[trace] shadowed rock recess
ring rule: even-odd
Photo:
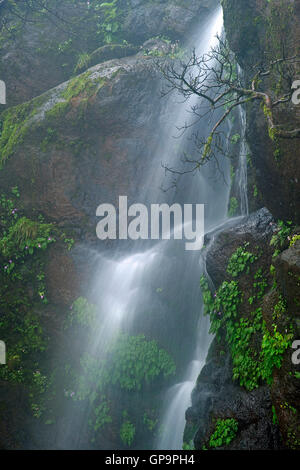
[[[0,365],[0,449],[151,449],[159,433],[160,407],[168,389],[175,384],[175,362],[183,377],[185,346],[169,348],[169,331],[158,311],[160,305],[165,304],[178,323],[175,334],[179,344],[183,324],[194,329],[192,313],[172,300],[180,286],[178,281],[168,292],[153,283],[153,298],[145,305],[132,343],[122,336],[118,344],[119,363],[110,362],[100,398],[92,387],[87,393],[87,385],[98,379],[100,363],[96,366],[84,354],[83,337],[89,337],[95,307],[85,297],[95,274],[95,260],[105,263],[102,253],[113,252],[113,244],[108,241],[99,246],[96,234],[96,209],[100,202],[108,202],[117,206],[119,195],[128,195],[128,204],[136,202],[143,189],[143,177],[157,149],[156,132],[167,122],[172,110],[172,97],[161,98],[162,78],[156,61],[179,61],[197,24],[202,26],[219,5],[217,0],[115,0],[116,14],[99,8],[100,1],[54,0],[52,12],[31,11],[25,23],[10,13],[9,1],[0,3],[0,14],[9,21],[0,34],[0,78],[7,84],[7,104],[0,110],[0,337],[8,346],[6,366]],[[267,450],[300,449],[299,365],[292,362],[292,343],[300,337],[300,190],[299,139],[271,139],[262,106],[252,101],[245,108],[247,119],[246,138],[248,146],[248,200],[251,214],[237,219],[233,227],[207,234],[202,256],[206,264],[206,274],[201,280],[205,314],[210,316],[214,336],[206,361],[192,393],[192,403],[186,412],[186,424],[182,444],[185,449],[228,449]],[[291,56],[299,53],[300,1],[222,0],[225,33],[246,80],[252,76],[254,64],[266,65],[266,54],[277,58],[277,43],[268,40],[279,25],[273,19],[273,3],[282,11],[282,20],[291,22],[280,33],[287,36]],[[158,358],[148,375],[154,380],[133,386],[129,378],[119,396],[117,390],[124,357],[133,369],[137,361],[146,363],[151,354]],[[300,127],[300,109],[289,102],[282,105],[277,116],[287,127]],[[142,322],[151,340],[154,330],[159,342],[149,341],[139,335]],[[163,323],[161,327],[151,325],[151,315]],[[80,398],[72,403],[75,386],[80,390]],[[238,198],[238,192],[232,183],[231,200]],[[236,154],[231,169],[236,172],[238,163]],[[181,297],[185,300],[194,293],[183,292]],[[95,402],[90,419],[85,418]],[[78,369],[84,380],[78,382]],[[270,91],[274,85],[270,80],[267,85]],[[71,357],[75,349],[79,357]],[[175,252],[172,260],[177,267]]]

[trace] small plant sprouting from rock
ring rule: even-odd
[[[229,419],[218,419],[216,423],[215,431],[213,433],[210,437],[209,442],[209,447],[213,448],[225,446],[230,444],[236,436],[238,431],[238,422],[233,418]]]
[[[247,273],[249,273],[249,264],[253,264],[257,260],[257,256],[246,250],[250,243],[245,243],[244,246],[238,247],[231,257],[229,261],[227,272],[233,276],[231,277],[237,277],[241,273],[247,268]]]
[[[123,417],[125,420],[122,425],[120,431],[120,437],[124,445],[131,447],[132,444],[134,439],[136,430],[135,426],[128,418],[128,414],[125,410],[123,413]]]

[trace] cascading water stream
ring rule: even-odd
[[[204,364],[209,346],[212,338],[209,332],[209,319],[204,317],[202,313],[203,306],[202,302],[198,305],[199,311],[199,319],[197,329],[196,348],[195,346],[194,358],[188,367],[186,374],[182,382],[172,387],[167,394],[162,412],[163,416],[160,434],[155,443],[155,448],[162,450],[176,450],[182,448],[183,438],[183,433],[185,425],[185,412],[191,403],[191,394],[198,376]],[[221,211],[209,211],[209,216],[206,222],[206,231],[211,230],[220,225],[226,224],[228,202],[230,189],[221,186],[214,188],[214,194],[209,194],[213,199],[220,190],[224,203],[221,207]],[[199,263],[198,280],[205,272],[205,260],[202,256]],[[217,29],[214,34],[214,37],[220,33],[223,25],[222,19],[222,14],[220,14],[216,23]],[[207,201],[209,201],[209,205],[215,209],[211,199],[207,199],[207,196],[199,191],[199,201],[201,196]],[[196,183],[199,186],[204,183],[205,171],[199,175],[200,177]],[[211,38],[209,43],[205,52],[208,52],[214,45],[214,40]],[[200,99],[196,96],[193,96],[189,104],[192,106]],[[203,47],[196,47],[196,53],[200,55],[198,51],[201,50],[203,55]],[[227,138],[230,135],[232,126],[229,126]],[[205,128],[202,134],[205,136]],[[206,165],[209,168],[211,164]]]
[[[183,434],[185,426],[185,412],[191,404],[191,395],[198,376],[204,366],[206,357],[212,337],[209,333],[209,329],[210,323],[208,318],[203,318],[203,303],[202,303],[199,322],[197,330],[198,334],[196,350],[194,358],[190,364],[183,382],[177,384],[171,388],[167,394],[163,410],[163,416],[160,435],[156,441],[155,448],[162,450],[176,450],[182,448],[183,440]],[[239,191],[240,207],[241,217],[249,214],[247,190],[247,156],[249,149],[246,140],[246,113],[243,107],[239,106],[239,112],[241,135],[239,160],[236,178],[236,182]],[[206,228],[215,234],[223,230],[226,226],[236,222],[240,217],[230,220],[227,216],[227,204],[223,213],[219,213],[212,222],[213,226],[208,224]],[[206,262],[205,257],[207,250],[200,256],[199,277],[204,274],[209,278],[206,269]],[[230,120],[228,122],[227,143],[229,151],[230,136],[232,131],[232,124]],[[226,199],[228,204],[229,196],[229,190]]]
[[[249,153],[249,148],[247,144],[245,135],[246,131],[246,113],[244,108],[241,105],[239,108],[240,119],[241,135],[241,140],[239,160],[239,164],[237,172],[237,178],[239,190],[241,215],[248,215],[249,211],[247,191],[247,156]]]
[[[239,163],[237,171],[237,182],[239,190],[240,204],[241,215],[249,215],[249,211],[247,189],[247,157],[249,153],[249,148],[246,139],[246,112],[243,106],[239,106],[239,113],[241,134],[241,138],[239,159]],[[240,66],[238,66],[238,73],[240,78],[243,79],[243,72]]]
[[[185,359],[186,350],[194,357],[182,382],[172,387],[167,394],[167,400],[170,404],[164,415],[163,426],[165,430],[157,443],[157,448],[181,449],[186,407],[188,407],[192,388],[204,362],[211,338],[208,333],[209,320],[201,315],[201,295],[198,283],[203,269],[199,265],[199,252],[188,252],[184,250],[184,240],[156,242],[142,241],[131,244],[127,250],[115,249],[113,254],[90,253],[91,258],[97,267],[95,273],[95,282],[91,289],[90,299],[97,307],[97,321],[92,338],[87,346],[88,353],[101,359],[117,337],[118,332],[155,331],[154,338],[163,343],[166,349],[181,352]],[[197,97],[192,96],[188,102],[178,103],[177,97],[171,104],[171,112],[167,120],[154,138],[157,142],[157,149],[144,177],[143,192],[140,196],[140,202],[153,203],[160,202],[163,193],[159,190],[164,180],[164,171],[159,163],[163,160],[174,167],[185,150],[190,146],[189,136],[185,135],[176,141],[173,137],[175,129],[191,121],[190,107],[197,102]],[[180,192],[167,197],[169,202],[206,204],[205,219],[206,229],[210,230],[226,220],[230,187],[222,179],[215,181],[216,168],[210,163],[202,172],[187,178],[180,187]],[[223,23],[222,10],[220,9],[207,20],[205,27],[201,27],[195,50],[198,55],[208,53],[217,42],[216,35],[221,32]],[[173,303],[180,315],[180,320],[184,326],[189,325],[189,330],[194,337],[180,343],[181,329],[171,307],[167,308],[161,301],[153,299],[153,293],[158,287],[160,291],[168,291]],[[62,448],[80,448],[80,437],[75,441],[72,437],[73,429],[61,431],[60,439]],[[224,159],[220,164],[226,180],[230,179],[230,164]],[[152,316],[140,316],[150,304],[155,311]],[[75,423],[83,431],[91,410],[87,409],[85,422]],[[204,126],[203,135],[208,135],[208,129]],[[191,344],[197,345],[193,353]],[[148,443],[149,449],[154,443]]]

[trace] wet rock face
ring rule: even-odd
[[[283,292],[285,296],[288,301],[289,307],[293,312],[295,316],[300,317],[300,240],[296,240],[294,244],[290,248],[286,250],[276,259],[275,264],[277,276],[277,280],[280,285]]]
[[[72,224],[74,228],[85,224],[85,234],[89,233],[89,222],[95,235],[95,215],[98,205],[105,202],[117,204],[119,195],[124,194],[136,199],[137,183],[144,168],[152,160],[155,153],[155,140],[152,136],[167,110],[167,102],[160,97],[160,78],[151,58],[133,56],[128,58],[106,62],[90,69],[74,81],[67,82],[52,90],[40,98],[31,119],[25,123],[26,131],[23,139],[13,149],[0,174],[1,183],[5,189],[18,184],[29,212],[34,208],[62,226]]]
[[[240,385],[238,380],[233,380],[233,366],[230,350],[225,336],[225,332],[221,332],[219,338],[215,338],[211,345],[205,365],[198,378],[197,383],[192,395],[192,407],[187,410],[186,417],[185,442],[189,442],[192,438],[196,449],[200,449],[204,446],[209,446],[209,440],[214,431],[218,419],[234,419],[238,424],[238,432],[236,436],[224,449],[264,450],[279,449],[284,447],[278,424],[274,420],[274,390],[279,391],[277,375],[284,374],[285,389],[290,391],[291,396],[284,398],[294,402],[295,398],[295,392],[290,380],[285,380],[288,375],[287,368],[283,365],[284,372],[277,370],[274,376],[274,384],[272,388],[262,383],[256,388],[250,391]],[[238,288],[241,293],[241,303],[238,313],[238,318],[251,318],[252,313],[258,305],[250,305],[247,298],[252,287],[254,273],[261,269],[270,287],[272,283],[269,271],[273,250],[270,245],[270,241],[276,229],[276,225],[270,212],[266,209],[261,209],[248,217],[237,221],[235,225],[224,229],[222,232],[209,234],[206,241],[207,247],[206,260],[207,272],[217,290],[224,281],[232,282],[232,278],[227,271],[228,261],[237,248],[247,244],[247,250],[259,253],[257,261],[250,272],[245,271],[238,276]],[[263,318],[272,332],[272,314],[275,305],[278,301],[278,292],[272,290],[264,296]],[[258,336],[254,338],[251,347],[255,349],[262,339]],[[290,368],[290,349],[284,357],[284,361]],[[279,397],[276,402],[276,414],[279,403]]]
[[[229,279],[228,275],[224,269],[228,261],[229,255],[233,253],[237,247],[244,243],[257,241],[263,248],[265,257],[269,257],[271,251],[267,244],[274,232],[274,220],[272,214],[264,208],[241,220],[238,224],[231,228],[227,229],[216,235],[212,234],[207,237],[206,243],[209,247],[206,259],[207,270],[217,288],[223,281]]]
[[[299,380],[295,376],[295,372],[300,372],[300,365],[292,364],[292,351],[285,358],[281,369],[277,370],[275,376],[273,385],[271,389],[273,401],[276,407],[280,428],[285,440],[293,449],[299,442],[299,424],[295,410],[299,406],[300,400]],[[300,339],[300,244],[300,240],[296,240],[292,246],[281,253],[275,261],[276,275],[276,279],[287,301],[288,310],[291,314],[292,318],[294,318],[297,326],[295,335],[295,339]]]
[[[64,20],[60,22],[57,17],[41,18],[37,21],[29,22],[21,28],[18,36],[11,41],[5,41],[0,49],[0,75],[7,85],[7,104],[11,106],[29,100],[68,79],[78,71],[76,67],[81,55],[87,54],[88,67],[110,59],[124,57],[136,53],[136,47],[142,45],[147,40],[162,34],[174,40],[183,39],[193,26],[219,5],[217,0],[190,0],[182,2],[175,0],[133,0],[120,2],[118,8],[122,14],[119,20],[119,29],[121,41],[125,39],[135,46],[115,44],[105,46],[98,40],[96,32],[97,28],[98,16],[88,15],[88,11],[85,3],[62,3],[56,6],[56,14]],[[74,22],[78,25],[72,31],[67,27],[69,22]]]
[[[299,366],[292,363],[293,347],[287,347],[282,357],[281,367],[273,367],[271,382],[259,381],[256,388],[250,391],[240,385],[238,380],[233,379],[234,373],[227,333],[223,330],[212,342],[205,365],[198,378],[197,383],[192,395],[192,407],[186,411],[185,443],[193,439],[196,449],[202,449],[203,445],[208,445],[210,437],[214,431],[217,419],[235,419],[238,424],[238,433],[225,449],[268,449],[295,448],[299,445],[298,409],[299,405],[299,387],[296,372],[299,372]],[[207,247],[206,260],[207,272],[217,290],[225,280],[230,283],[233,279],[227,271],[228,261],[237,248],[247,243],[247,250],[259,253],[253,267],[243,272],[236,278],[241,296],[237,319],[250,319],[249,325],[254,326],[252,312],[259,307],[268,332],[273,336],[275,329],[283,336],[292,330],[294,339],[299,338],[299,310],[300,246],[297,237],[293,238],[293,244],[289,247],[289,240],[285,240],[285,250],[274,259],[273,255],[274,249],[270,244],[273,235],[279,232],[270,212],[266,209],[262,209],[237,222],[235,226],[226,228],[220,233],[208,234],[206,242]],[[259,270],[267,284],[260,301],[249,302],[249,296],[253,295],[253,279]],[[252,338],[251,349],[260,352],[262,337],[259,333]],[[235,347],[241,348],[241,332],[238,340],[234,335]],[[249,360],[243,356],[244,361]]]
[[[218,2],[214,0],[208,0],[200,1],[196,0],[180,1],[173,1],[157,0],[153,2],[146,2],[142,0],[131,0],[131,8],[126,16],[123,27],[126,32],[128,39],[133,42],[142,42],[153,36],[163,35],[167,35],[177,40],[184,36],[195,24],[201,16],[205,15],[210,11],[217,7]]]
[[[269,135],[265,117],[261,106],[257,103],[250,103],[247,107],[247,140],[250,148],[252,165],[254,169],[257,189],[261,195],[263,205],[268,208],[276,219],[291,220],[298,224],[300,220],[300,208],[299,204],[300,196],[299,139],[278,139],[272,140]],[[280,52],[275,42],[279,37],[279,32],[273,39],[273,44],[269,42],[270,37],[274,32],[275,24],[279,22],[279,29],[285,27],[285,34],[286,47],[291,57],[296,54],[299,49],[299,34],[300,14],[299,2],[285,2],[285,7],[294,6],[294,14],[287,13],[291,23],[287,26],[282,7],[279,14],[272,13],[272,9],[276,2],[262,2],[258,0],[251,0],[244,2],[237,0],[223,0],[225,30],[231,48],[236,54],[238,62],[242,66],[245,76],[245,81],[250,84],[253,79],[255,67],[260,67],[262,71],[271,69],[267,57],[277,57]],[[286,129],[299,129],[300,121],[299,106],[294,105],[290,100],[275,111],[275,123]],[[273,77],[264,80],[260,91],[268,92],[274,100],[274,90],[280,78]],[[292,81],[297,79],[299,74],[296,67]],[[281,94],[289,93],[291,89],[287,87]],[[253,193],[253,188],[249,188],[249,198]]]
[[[207,363],[202,370],[192,395],[192,407],[188,409],[186,414],[187,428],[197,429],[194,439],[195,449],[202,449],[204,443],[214,431],[214,419],[229,419],[233,418],[239,422],[239,432],[237,438],[230,444],[219,449],[236,450],[273,450],[282,448],[278,428],[272,421],[272,405],[270,392],[267,386],[251,392],[247,392],[240,387],[232,383],[232,368],[230,355],[226,354],[220,362],[219,349],[215,339],[212,344]]]

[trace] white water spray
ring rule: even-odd
[[[160,450],[177,450],[182,448],[185,423],[185,412],[191,404],[191,394],[198,376],[201,370],[204,365],[209,346],[212,338],[209,332],[210,321],[208,317],[203,317],[202,307],[200,304],[197,340],[195,350],[194,358],[190,364],[183,382],[176,385],[169,390],[165,400],[164,411],[160,433],[154,447]],[[220,35],[223,25],[223,17],[222,12],[217,12],[212,22],[206,31],[207,37],[200,34],[200,40],[196,48],[197,55],[202,55],[210,51],[210,49],[216,45],[217,41],[216,35]],[[227,213],[229,194],[229,187],[226,191],[222,190],[223,203],[220,211],[214,211],[209,218],[206,230],[210,230],[215,226],[225,223],[227,217]],[[199,280],[205,269],[205,260],[201,259],[199,265]],[[196,96],[192,96],[188,103],[191,107],[200,99]],[[204,172],[200,176],[202,182],[208,190],[207,181],[203,182]],[[211,197],[217,196],[216,191]]]
[[[175,296],[178,302],[177,309],[183,316],[199,318],[196,336],[190,339],[195,344],[193,358],[181,382],[170,389],[167,394],[162,423],[162,432],[155,447],[159,449],[181,449],[185,419],[185,411],[189,407],[191,394],[197,377],[203,366],[211,339],[209,332],[209,318],[202,317],[199,281],[203,268],[199,263],[199,256],[197,252],[187,254],[184,250],[184,241],[163,241],[149,247],[146,241],[129,248],[126,252],[116,249],[113,255],[92,253],[94,260],[98,266],[90,298],[97,306],[97,323],[94,329],[92,341],[86,349],[89,354],[101,359],[121,331],[139,330],[138,324],[140,312],[147,306],[153,304],[153,288],[160,288],[163,282],[166,290],[171,291],[176,280]],[[164,177],[164,172],[160,165],[161,158],[175,167],[188,141],[188,136],[182,137],[175,152],[173,134],[175,129],[191,121],[190,107],[199,99],[192,95],[189,101],[180,104],[174,100],[173,109],[164,125],[153,138],[157,140],[157,151],[144,176],[143,197],[146,202],[156,203],[161,194],[159,190]],[[214,180],[215,167],[209,163],[201,172],[185,180],[186,189],[181,189],[181,196],[184,202],[206,203],[206,232],[226,221],[230,187],[223,182]],[[221,32],[223,21],[221,8],[210,19],[198,35],[200,39],[196,45],[197,56],[207,53],[217,44],[216,35]],[[157,322],[156,329],[162,329],[166,343],[171,336],[170,330],[178,332],[179,327],[170,316],[170,312],[164,310],[158,300],[156,319],[151,317],[148,321]],[[230,170],[229,162],[224,159],[220,164],[228,182]],[[189,295],[189,305],[185,305],[184,295]],[[169,315],[167,331],[164,330],[166,316]],[[65,447],[69,447],[68,436],[64,436]],[[86,424],[82,423],[78,425],[83,429]]]

